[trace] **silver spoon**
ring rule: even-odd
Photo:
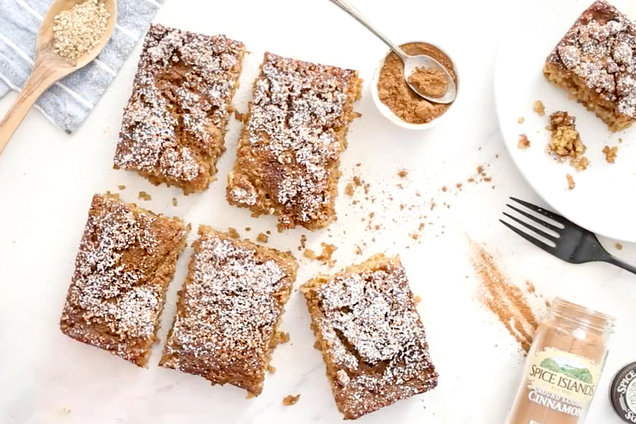
[[[407,54],[398,46],[393,43],[383,34],[373,27],[365,17],[347,0],[329,0],[338,6],[357,20],[385,43],[389,46],[394,53],[397,54],[404,64],[404,73],[405,79],[410,88],[420,96],[432,102],[442,104],[448,104],[453,102],[457,95],[457,87],[453,78],[449,71],[443,65],[433,58],[427,55],[421,55],[411,56]],[[409,83],[409,78],[418,68],[422,68],[438,70],[444,73],[446,77],[447,87],[445,94],[441,97],[432,97],[421,91],[413,84]]]

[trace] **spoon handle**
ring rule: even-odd
[[[0,153],[2,152],[30,109],[43,92],[53,84],[59,77],[55,72],[51,72],[44,68],[35,66],[33,71],[14,103],[0,122]]]
[[[373,26],[348,0],[329,0],[333,3],[338,6],[358,21],[390,47],[392,51],[396,53],[402,60],[404,62],[408,59],[408,55],[398,46],[395,44],[382,33]]]

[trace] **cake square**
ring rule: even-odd
[[[350,267],[332,277],[322,275],[306,283],[302,289],[308,305],[317,342],[316,346],[321,350],[337,407],[343,414],[345,419],[355,419],[405,398],[433,389],[437,384],[437,374],[429,356],[424,327],[416,310],[415,302],[403,267],[398,257],[388,258],[381,254],[372,257],[362,264]]]
[[[202,225],[199,229],[199,238],[194,244],[194,254],[190,262],[188,275],[179,295],[177,313],[159,365],[204,377],[214,385],[228,383],[247,390],[250,395],[255,396],[261,393],[272,352],[281,339],[278,327],[296,275],[297,263],[291,254],[237,239]]]
[[[231,101],[238,84],[245,48],[242,43],[229,39],[223,35],[208,36],[152,24],[147,34],[133,85],[132,95],[124,112],[123,121],[114,161],[114,169],[125,169],[135,171],[155,184],[164,183],[180,187],[186,194],[206,189],[216,173],[216,162],[225,149],[224,139],[231,110]]]
[[[177,258],[185,247],[185,240],[190,228],[178,219],[163,217],[124,202],[114,195],[94,195],[75,264],[75,268],[62,315],[60,326],[63,333],[76,340],[108,351],[140,366],[146,366],[159,324],[159,318],[163,309],[167,288],[174,275]]]
[[[548,80],[569,91],[570,95],[578,100],[605,122],[611,131],[618,131],[630,126],[636,119],[636,24],[605,0],[598,0],[585,10],[547,58],[544,68],[544,73]]]
[[[234,169],[228,176],[227,198],[230,204],[250,208],[254,215],[273,214],[278,216],[280,230],[300,225],[311,230],[325,227],[335,220],[334,202],[337,195],[340,156],[347,146],[346,135],[349,123],[357,116],[353,109],[354,102],[360,97],[361,82],[356,71],[299,61],[266,53],[261,68],[260,76],[256,80],[246,122],[240,140]]]

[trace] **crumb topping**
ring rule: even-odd
[[[605,1],[600,0],[594,3],[579,19],[557,46],[549,58],[550,61],[559,63],[579,77],[587,86],[607,99],[618,104],[618,112],[632,118],[636,118],[636,62],[634,57],[636,52],[636,26],[629,18]]]
[[[209,161],[218,149],[222,149],[222,138],[229,115],[231,97],[236,85],[244,48],[243,44],[229,39],[222,35],[211,37],[152,24],[148,32],[135,79],[133,94],[125,111],[115,163],[119,167],[133,169],[177,181],[190,182],[211,172]]]
[[[180,368],[178,356],[191,355],[204,361],[213,369],[241,368],[241,373],[256,374],[265,369],[267,357],[278,319],[283,307],[280,297],[285,288],[291,284],[288,272],[273,260],[261,258],[256,251],[212,234],[203,234],[197,243],[191,266],[191,274],[182,294],[184,312],[177,315],[170,340],[166,347],[166,354],[177,354],[176,359],[168,364]]]
[[[147,274],[143,271],[143,264],[128,263],[125,258],[129,251],[141,249],[151,254],[156,249],[158,242],[152,230],[152,224],[158,218],[142,213],[136,213],[125,203],[114,199],[95,197],[93,209],[97,204],[101,212],[90,214],[77,258],[73,281],[69,291],[68,304],[83,309],[82,317],[88,322],[106,326],[109,331],[122,337],[139,338],[152,337],[163,294],[161,286],[150,284],[143,284]]]
[[[330,354],[337,365],[342,368],[337,372],[337,379],[341,385],[362,390],[381,391],[383,387],[402,384],[432,370],[423,327],[415,308],[404,270],[401,266],[389,265],[386,269],[359,273],[338,275],[330,282],[315,289],[323,315],[318,323],[322,336],[330,347]],[[369,366],[378,366],[379,373],[363,372]],[[436,379],[433,372],[429,384],[434,385]]]
[[[348,123],[351,114],[345,113],[350,97],[351,85],[355,80],[355,71],[298,61],[267,53],[262,68],[261,75],[255,85],[249,120],[247,124],[247,149],[260,158],[262,171],[267,173],[263,181],[265,193],[270,193],[273,201],[282,206],[289,219],[306,223],[316,219],[325,219],[325,206],[331,205],[330,181],[339,157],[345,146],[340,132]],[[246,182],[230,188],[229,197],[236,202],[251,206],[257,203],[257,189],[252,186],[253,182]]]

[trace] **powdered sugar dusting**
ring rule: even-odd
[[[597,1],[584,13],[561,41],[550,56],[549,61],[560,63],[575,74],[586,83],[588,87],[612,102],[616,103],[618,112],[632,118],[636,118],[636,61],[634,57],[636,50],[636,25],[614,7],[605,1]]]
[[[338,368],[336,379],[339,389],[343,391],[349,404],[345,409],[359,412],[373,410],[399,399],[433,388],[438,380],[429,356],[423,325],[415,308],[404,270],[400,264],[388,262],[386,268],[355,273],[339,274],[330,281],[315,288],[315,295],[320,304],[321,316],[316,323],[322,337],[329,347],[329,355]],[[386,393],[386,398],[378,405],[369,405],[368,391],[375,394]],[[419,378],[419,384],[411,384]]]
[[[160,25],[153,25],[148,32],[135,79],[133,93],[125,112],[114,166],[139,171],[181,186],[197,181],[195,189],[205,188],[219,155],[223,150],[223,137],[229,116],[231,98],[237,83],[244,47],[242,43],[230,40],[221,35],[212,37],[164,27]]]
[[[181,307],[176,318],[170,338],[164,352],[163,365],[187,371],[194,367],[214,383],[228,382],[240,386],[241,379],[253,380],[253,384],[262,384],[278,320],[283,310],[283,293],[288,293],[292,283],[288,270],[273,259],[259,255],[256,250],[239,244],[234,240],[218,236],[212,231],[203,232],[197,242],[188,280],[181,295]],[[221,375],[218,380],[207,374],[207,370],[216,370],[216,375]]]
[[[76,266],[62,319],[63,327],[70,332],[79,331],[83,334],[68,334],[88,339],[83,341],[116,351],[119,355],[129,359],[131,346],[125,340],[133,340],[129,343],[136,344],[138,339],[153,339],[166,288],[158,282],[149,281],[147,267],[144,261],[154,255],[160,242],[152,227],[157,219],[166,219],[134,210],[131,206],[113,197],[95,196],[76,260]],[[116,346],[102,346],[104,331],[119,341]],[[139,262],[132,262],[126,257],[134,250],[146,252]],[[181,236],[185,238],[185,230],[181,229]],[[84,329],[95,326],[93,330]],[[103,327],[108,330],[96,330]]]
[[[235,195],[233,200],[237,203],[252,206],[252,199],[257,198],[264,203],[272,203],[282,222],[293,223],[297,221],[301,223],[327,220],[333,212],[331,185],[340,155],[345,147],[345,141],[339,132],[351,121],[352,93],[352,86],[358,79],[355,71],[293,60],[267,53],[261,70],[261,74],[255,85],[246,134],[240,145],[239,158],[235,172],[250,175],[266,174],[262,181],[263,187],[255,187],[256,176],[248,182],[242,181],[241,189],[247,194],[241,196]],[[254,172],[244,171],[245,165],[259,167]],[[267,201],[261,197],[260,188],[268,195]]]

